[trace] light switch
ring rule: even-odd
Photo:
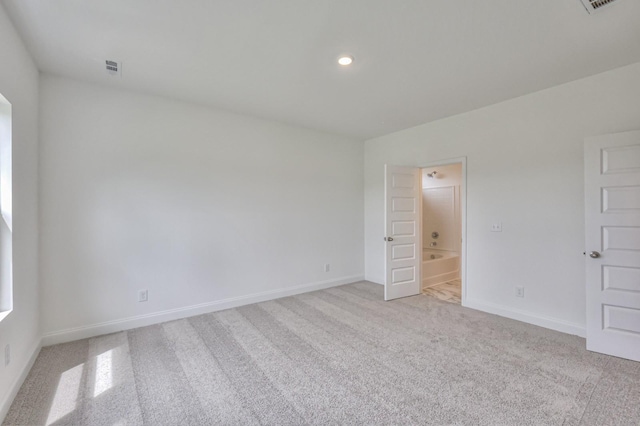
[[[502,223],[500,222],[496,222],[498,223],[493,223],[491,226],[491,231],[494,232],[502,232]]]

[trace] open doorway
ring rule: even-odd
[[[398,166],[386,164],[384,169],[385,209],[384,221],[385,263],[384,300],[391,300],[421,294],[424,288],[433,288],[427,294],[438,290],[437,285],[449,283],[449,287],[456,286],[454,295],[446,294],[442,298],[466,306],[467,283],[466,276],[466,157],[461,157],[418,166]],[[435,212],[432,208],[431,195],[439,195],[440,200],[433,203],[447,204],[451,207],[439,216],[438,220],[430,221]],[[423,210],[428,211],[423,219]],[[423,267],[427,272],[423,276]]]
[[[422,208],[421,226],[422,230],[422,247],[421,288],[423,294],[448,302],[462,304],[462,268],[463,246],[462,215],[463,165],[460,161],[456,163],[436,165],[421,168]]]

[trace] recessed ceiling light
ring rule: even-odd
[[[338,62],[340,65],[345,66],[352,64],[352,63],[354,59],[352,56],[346,55],[342,55],[344,56],[339,57]]]

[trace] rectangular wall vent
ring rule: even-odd
[[[584,6],[589,13],[592,13],[618,0],[581,0]]]
[[[116,76],[121,76],[122,66],[122,64],[118,62],[110,60],[105,60],[106,70],[109,75]]]

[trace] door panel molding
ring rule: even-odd
[[[600,257],[585,256],[586,286],[586,320],[587,349],[640,362],[640,131],[635,131],[594,137],[585,139],[585,232],[586,252],[600,250]]]
[[[417,167],[406,167],[385,165],[385,289],[384,293],[385,301],[419,294],[421,290],[421,273],[422,249],[420,229],[421,225],[421,194],[420,171]]]

